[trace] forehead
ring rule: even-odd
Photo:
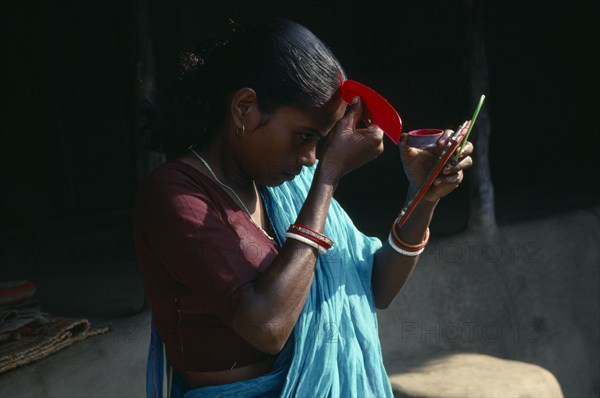
[[[340,119],[344,116],[347,104],[341,101],[332,102],[323,107],[306,110],[286,106],[279,108],[276,113],[276,117],[284,119],[289,126],[298,127],[302,127],[320,131],[326,135]]]

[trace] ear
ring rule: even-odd
[[[250,88],[242,88],[235,92],[232,97],[231,106],[231,114],[234,124],[237,129],[246,129],[257,117],[260,118],[260,112],[258,108],[257,97],[256,92]]]

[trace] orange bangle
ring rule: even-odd
[[[392,231],[393,237],[397,244],[398,244],[410,251],[415,251],[419,250],[423,248],[428,244],[430,233],[429,227],[428,226],[425,232],[425,235],[422,242],[418,244],[409,244],[403,241],[397,234],[396,227],[398,219],[392,224]]]

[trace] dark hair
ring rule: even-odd
[[[256,91],[258,104],[262,112],[269,114],[281,106],[290,106],[305,110],[322,107],[334,96],[345,76],[343,69],[328,47],[307,28],[295,22],[283,19],[275,19],[236,28],[227,40],[202,43],[196,50],[182,53],[181,64],[183,72],[173,88],[173,93],[169,95],[170,122],[162,134],[167,158],[173,157],[193,143],[201,146],[209,142],[218,128],[225,120],[229,94],[240,88],[249,87]]]

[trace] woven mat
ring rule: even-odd
[[[90,323],[87,319],[79,319],[51,316],[48,323],[38,325],[35,329],[35,335],[25,337],[19,340],[0,344],[0,374],[14,368],[36,361],[86,338],[106,333],[111,329],[107,326],[102,328],[92,329]]]

